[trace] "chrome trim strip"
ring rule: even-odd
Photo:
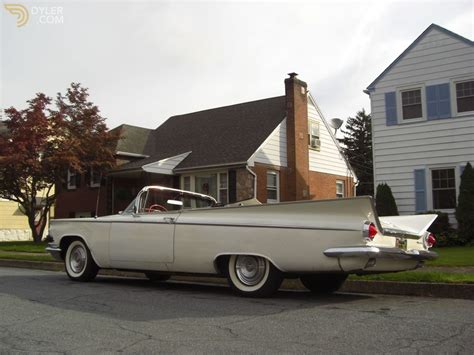
[[[201,223],[185,223],[179,222],[179,217],[176,222],[172,222],[177,226],[201,226],[224,227],[233,227],[256,228],[270,228],[283,229],[306,230],[321,230],[336,231],[353,232],[357,232],[361,233],[359,229],[336,228],[322,227],[300,227],[280,225],[261,225],[239,224],[235,224]],[[73,221],[69,220],[71,219],[65,220],[55,220],[54,223],[62,222],[65,223],[69,222],[78,223],[127,223],[150,224],[169,224],[169,222],[153,221],[144,221],[139,219],[135,220],[121,221],[113,221],[91,220],[86,220],[78,218]]]
[[[362,246],[358,247],[348,247],[330,248],[324,251],[324,255],[330,257],[365,257],[405,259],[426,260],[434,259],[438,256],[437,253],[423,250],[412,250],[406,251],[396,248],[392,248],[369,246]]]
[[[58,260],[62,261],[61,254],[62,250],[57,245],[53,243],[49,243],[47,247],[44,249],[47,251],[52,255],[52,257]]]

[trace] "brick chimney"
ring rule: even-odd
[[[300,200],[309,199],[309,163],[308,140],[308,123],[307,92],[307,84],[297,78],[297,73],[288,73],[289,77],[285,79],[286,110],[287,114],[287,157],[288,165],[287,188],[287,200]]]

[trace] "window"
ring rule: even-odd
[[[456,194],[455,173],[454,168],[450,168],[446,169],[437,169],[431,171],[432,175],[432,183],[433,205],[433,209],[452,209],[456,207]]]
[[[344,186],[344,181],[340,180],[336,180],[336,196],[337,198],[341,198],[345,197],[344,192],[345,191]]]
[[[410,90],[402,91],[401,94],[402,110],[402,114],[403,120],[407,120],[419,118],[423,118],[422,103],[422,98],[421,89]]]
[[[311,120],[309,121],[308,122],[308,144],[311,149],[318,150],[319,152],[321,144],[320,139],[320,134],[319,123],[315,121]]]
[[[76,184],[77,173],[75,171],[69,170],[68,169],[67,176],[67,189],[76,189],[77,185]]]
[[[267,171],[267,203],[274,203],[279,202],[279,176],[277,171],[269,171],[271,170]]]
[[[219,202],[223,204],[228,204],[228,173],[225,171],[221,172],[211,172],[201,173],[194,175],[183,176],[181,182],[182,189],[188,191],[192,191],[212,196]]]
[[[469,81],[460,82],[456,83],[456,97],[457,111],[458,113],[465,112],[474,111],[474,81],[473,80]]]
[[[101,173],[100,173],[92,168],[90,170],[90,187],[99,187],[101,182]]]
[[[218,201],[223,204],[227,204],[228,202],[228,182],[227,173],[219,173],[219,196]]]

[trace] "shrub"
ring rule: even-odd
[[[460,191],[458,199],[458,204],[456,208],[456,218],[458,222],[458,235],[460,240],[467,244],[474,243],[474,170],[469,162],[467,164],[461,176]]]
[[[388,216],[399,215],[398,209],[390,187],[386,183],[382,183],[377,186],[376,195],[376,209],[379,216]]]
[[[436,247],[460,246],[464,244],[462,243],[459,239],[453,228],[451,226],[449,222],[449,217],[448,213],[443,212],[439,211],[425,211],[417,214],[436,214],[439,216],[428,229],[428,231],[434,234],[437,240]]]

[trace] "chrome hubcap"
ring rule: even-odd
[[[84,247],[77,245],[79,246],[75,246],[71,252],[70,257],[70,261],[69,263],[71,268],[75,273],[79,273],[84,269],[86,262],[87,255],[85,250]]]
[[[253,286],[259,283],[263,278],[265,274],[266,268],[265,262],[263,258],[254,256],[238,256],[236,260],[235,268],[237,276],[242,283],[248,286]]]

